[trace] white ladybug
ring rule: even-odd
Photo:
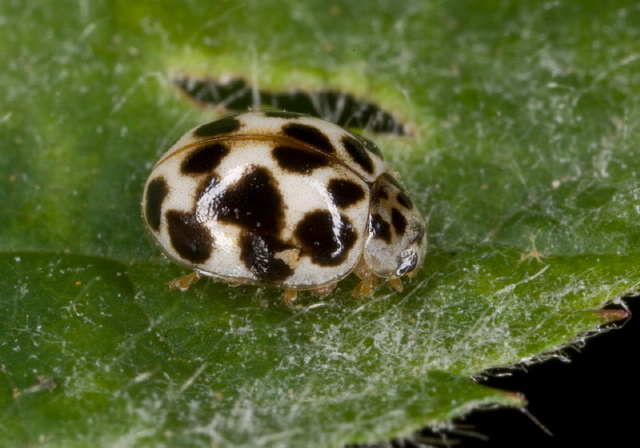
[[[374,143],[363,137],[321,119],[283,111],[266,111],[230,115],[197,127],[180,138],[156,163],[145,185],[142,208],[147,227],[165,253],[176,262],[195,271],[170,282],[169,286],[185,290],[202,275],[233,284],[250,284],[282,288],[286,304],[293,301],[298,290],[312,290],[321,295],[329,294],[339,281],[352,272],[362,279],[353,295],[361,297],[371,294],[379,277],[385,278],[398,292],[402,291],[402,275],[412,276],[422,264],[426,249],[426,223]]]

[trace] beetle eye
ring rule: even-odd
[[[402,251],[398,257],[398,265],[397,274],[401,276],[407,273],[413,271],[417,267],[418,261],[418,256],[414,250],[408,249],[409,250]]]

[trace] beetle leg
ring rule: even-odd
[[[414,277],[418,270],[418,267],[413,270],[406,273],[406,275],[409,279],[410,278]]]
[[[329,284],[319,288],[313,291],[317,294],[317,295],[323,297],[328,295],[336,288],[337,284],[337,282],[335,283]]]
[[[362,298],[371,295],[377,286],[377,276],[370,270],[363,257],[361,257],[353,271],[362,281],[357,285],[352,294],[353,297],[358,298]]]
[[[283,300],[284,304],[288,306],[290,305],[296,300],[297,296],[297,290],[287,289],[285,289],[284,292],[283,296]]]
[[[353,271],[353,273],[361,279],[365,279],[371,277],[369,276],[373,275],[371,271],[365,261],[364,256],[361,256],[355,267]]]
[[[182,291],[186,291],[193,284],[199,280],[200,276],[195,270],[194,272],[179,277],[174,279],[168,283],[168,287],[172,290],[177,288]]]
[[[375,291],[377,284],[377,277],[373,276],[363,280],[357,285],[352,294],[353,297],[358,298],[362,298],[371,295]]]
[[[401,278],[388,278],[387,280],[392,287],[399,293],[403,291],[403,284]]]

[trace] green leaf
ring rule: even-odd
[[[494,0],[475,4],[433,1],[377,2],[137,1],[71,1],[27,3],[16,0],[0,4],[0,58],[6,74],[0,78],[0,198],[0,404],[0,444],[62,446],[332,446],[387,439],[448,420],[485,405],[523,406],[522,396],[483,387],[468,379],[486,370],[544,358],[624,314],[600,311],[603,306],[639,288],[638,182],[640,70],[640,12],[632,2],[537,4]],[[164,260],[145,233],[139,207],[144,181],[157,157],[188,129],[219,114],[216,110],[197,107],[172,84],[175,76],[221,79],[241,76],[256,88],[273,91],[333,89],[370,100],[414,128],[413,137],[373,136],[429,219],[429,254],[422,270],[399,295],[383,284],[371,299],[359,301],[349,297],[357,281],[349,277],[326,299],[302,292],[296,308],[284,306],[279,291],[223,285],[206,279],[184,293],[168,291],[165,283],[186,271]]]

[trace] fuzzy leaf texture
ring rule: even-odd
[[[384,440],[451,419],[485,405],[522,406],[521,396],[483,387],[468,379],[488,369],[535,359],[585,337],[611,318],[601,307],[639,289],[640,187],[637,164],[640,154],[640,10],[636,2],[404,1],[302,1],[47,1],[3,0],[0,4],[0,146],[0,445],[57,447],[110,446],[338,447],[348,443]],[[156,159],[187,129],[220,115],[222,108],[200,107],[172,84],[176,76],[218,79],[243,78],[254,88],[272,92],[333,90],[365,99],[394,114],[413,130],[410,137],[365,133],[377,142],[429,220],[429,252],[424,267],[400,295],[384,284],[371,299],[355,300],[349,296],[357,280],[349,278],[327,299],[301,293],[298,308],[284,307],[279,291],[202,281],[184,293],[168,290],[165,283],[187,271],[164,260],[145,232],[139,209],[143,185]]]

